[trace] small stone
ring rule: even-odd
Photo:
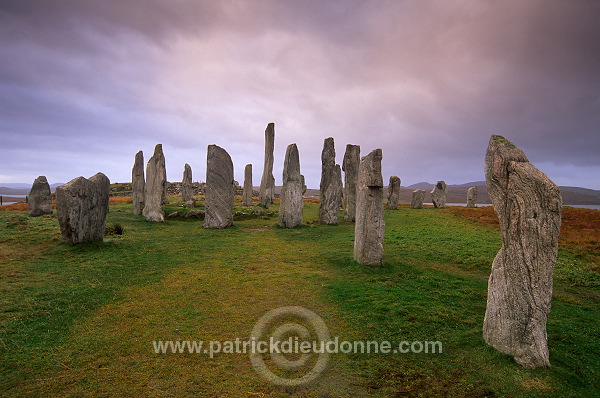
[[[106,218],[109,208],[108,202],[110,190],[110,181],[104,174],[98,173],[89,179],[78,177],[61,186],[57,187],[56,192],[57,215],[63,239],[68,243],[75,244],[86,242],[103,241],[106,223]]]
[[[432,202],[435,208],[444,208],[446,203],[447,193],[448,189],[446,183],[443,181],[438,181],[431,192]]]
[[[52,208],[51,189],[45,176],[40,176],[34,180],[32,187],[28,196],[27,202],[29,209],[29,214],[31,217],[35,217],[52,213]]]
[[[185,207],[188,208],[194,208],[196,205],[196,200],[194,197],[193,199],[185,202]]]
[[[468,187],[467,196],[467,207],[472,208],[478,207],[476,206],[477,196],[477,186],[473,186],[469,188]]]
[[[187,218],[193,218],[204,219],[205,217],[205,212],[201,210],[195,209],[194,210],[190,210],[186,215]]]
[[[419,209],[423,208],[423,204],[426,191],[422,189],[417,189],[412,192],[411,208],[414,209]]]
[[[173,212],[167,215],[167,218],[175,218],[180,216],[178,215],[180,215],[178,211],[174,211],[176,212]]]
[[[391,176],[389,181],[388,194],[388,199],[387,208],[391,210],[396,210],[398,207],[399,198],[401,181],[399,177],[395,176]]]

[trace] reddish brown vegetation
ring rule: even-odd
[[[561,246],[580,251],[596,264],[593,269],[600,270],[600,210],[580,208],[564,207],[562,214],[561,230],[559,240]],[[448,208],[448,211],[458,216],[485,223],[494,225],[498,225],[498,219],[491,205],[474,209],[455,207]]]

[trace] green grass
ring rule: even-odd
[[[317,204],[305,203],[304,227],[291,230],[277,227],[277,205],[263,215],[252,215],[253,208],[236,207],[235,226],[222,231],[202,229],[202,220],[178,217],[157,225],[131,213],[131,203],[112,204],[107,223],[123,226],[123,235],[109,234],[103,242],[72,246],[62,243],[55,217],[28,218],[26,212],[0,212],[0,390],[3,396],[187,396],[352,397],[356,396],[593,397],[600,393],[599,297],[598,273],[588,271],[587,257],[578,250],[560,249],[556,272],[554,300],[548,326],[551,368],[528,370],[484,344],[481,334],[491,262],[501,245],[496,227],[460,218],[444,210],[430,208],[387,210],[384,267],[370,268],[352,262],[353,224],[344,222],[332,227],[317,224]],[[202,355],[154,354],[152,340],[225,340],[247,337],[258,318],[271,309],[286,305],[299,305],[317,312],[339,340],[442,341],[443,354],[337,354],[320,382],[304,389],[281,390],[258,378],[245,355],[219,355],[211,359]],[[188,213],[176,201],[166,206],[165,212]]]

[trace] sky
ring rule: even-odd
[[[384,180],[397,174],[405,187],[422,181],[458,184],[484,179],[483,162],[490,135],[501,134],[525,151],[530,161],[559,185],[600,188],[600,0],[358,0],[0,0],[0,184],[31,182],[41,174],[54,184],[103,171],[113,182],[130,182],[135,153],[142,149],[147,163],[156,144],[163,144],[168,181],[180,181],[185,163],[191,164],[194,182],[206,180],[206,148],[213,143],[225,148],[233,159],[236,180],[243,184],[244,165],[253,163],[253,185],[259,185],[263,167],[265,128],[270,121],[275,123],[275,180],[280,186],[286,145],[297,142],[302,170],[310,189],[319,187],[323,140],[334,136],[338,163],[342,163],[346,144],[360,144],[362,157],[377,148],[382,148]]]

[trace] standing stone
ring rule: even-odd
[[[338,211],[343,209],[344,204],[342,172],[340,164],[336,164],[334,170],[335,196],[337,200],[337,207]]]
[[[144,164],[143,151],[139,150],[136,154],[134,164],[132,170],[132,190],[133,212],[134,215],[141,215],[145,204],[145,187],[144,168]]]
[[[181,192],[182,196],[182,201],[185,203],[190,201],[195,202],[195,199],[193,195],[192,176],[192,171],[190,165],[186,163],[184,166],[184,170],[182,178]]]
[[[383,200],[383,179],[381,169],[382,152],[381,149],[377,149],[361,159],[359,167],[359,177],[357,189],[355,234],[354,247],[354,260],[362,265],[378,266],[382,266],[383,250],[383,243],[385,230]]]
[[[283,227],[292,228],[296,227],[302,224],[303,201],[302,192],[303,186],[300,171],[299,153],[296,144],[290,144],[287,148],[285,156],[283,172],[283,184],[280,196],[279,225]]]
[[[207,165],[205,203],[205,213],[204,228],[215,228],[219,229],[228,227],[233,224],[234,188],[234,173],[233,164],[229,154],[222,148],[216,145],[209,145],[207,155]]]
[[[447,193],[448,189],[446,183],[443,181],[438,181],[431,192],[432,202],[435,208],[444,208],[446,203]]]
[[[153,156],[149,160],[146,169],[145,202],[142,214],[148,221],[157,222],[164,222],[164,215],[162,207],[166,198],[166,174],[165,159],[162,150],[162,144],[156,144]]]
[[[547,343],[546,324],[551,304],[554,266],[556,262],[562,210],[562,197],[558,186],[528,161],[524,152],[502,136],[493,135],[490,140],[485,159],[485,171],[487,188],[500,224],[502,247],[494,259],[488,285],[487,305],[483,328],[483,336],[485,341],[500,352],[511,355],[520,365],[530,368],[550,365]]]
[[[338,220],[338,212],[340,208],[339,185],[341,180],[341,169],[338,176],[336,169],[335,158],[334,138],[330,137],[325,139],[321,158],[322,160],[322,170],[320,186],[319,217],[319,222],[323,224],[337,224]]]
[[[45,176],[39,176],[34,181],[27,199],[27,203],[29,208],[29,216],[34,217],[52,213],[52,208],[51,189]]]
[[[411,208],[414,209],[419,209],[423,208],[423,204],[426,191],[422,189],[417,189],[412,192]]]
[[[307,190],[307,187],[305,183],[305,179],[304,175],[301,175],[302,192],[303,197],[304,196]]]
[[[360,161],[360,145],[347,144],[342,166],[344,173],[344,178],[345,182],[344,187],[344,218],[346,221],[353,222],[355,221],[356,207],[356,195],[358,176],[358,172]]]
[[[473,186],[469,188],[468,187],[467,196],[467,207],[472,208],[478,207],[476,206],[477,196],[477,186]]]
[[[252,178],[252,164],[246,164],[244,171],[244,184],[243,189],[242,206],[252,206],[253,189]]]
[[[56,194],[57,215],[62,236],[65,241],[72,244],[76,244],[84,242],[103,241],[106,221],[109,205],[110,181],[103,173],[97,173],[89,179],[78,177],[61,186],[57,187]]]
[[[273,156],[274,148],[274,138],[275,134],[274,127],[274,123],[269,123],[265,131],[265,151],[263,172],[260,185],[259,198],[259,204],[264,207],[268,208],[273,203],[275,180],[273,174],[274,154]]]
[[[399,177],[395,176],[391,176],[389,181],[388,194],[388,199],[387,208],[395,211],[398,207],[399,198],[401,181]]]

